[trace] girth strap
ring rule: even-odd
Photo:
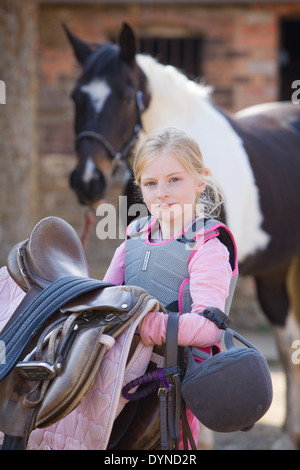
[[[181,404],[180,383],[180,369],[178,365],[178,329],[179,313],[170,312],[168,318],[166,341],[166,357],[165,355],[167,373],[170,372],[166,377],[169,384],[168,390],[162,383],[158,393],[160,398],[161,432],[161,450],[178,449],[180,430],[180,408]]]
[[[13,368],[29,343],[46,320],[60,308],[65,304],[82,294],[97,289],[106,287],[112,285],[98,280],[73,276],[69,276],[60,279],[54,282],[37,295],[33,301],[27,306],[19,317],[0,335],[0,339],[5,345],[5,355],[6,363],[0,365],[0,381],[2,381]]]
[[[197,450],[187,418],[186,413],[186,405],[182,398],[181,391],[181,382],[184,371],[184,348],[178,345],[178,332],[179,312],[169,312],[167,327],[166,343],[165,362],[164,367],[147,373],[131,381],[124,386],[122,390],[124,397],[131,401],[136,401],[158,390],[158,394],[160,402],[160,420],[161,442],[161,450],[173,450],[178,449],[180,434],[180,418],[181,420],[184,449],[188,449],[188,440],[193,450]],[[130,393],[131,389],[142,385],[137,391]]]
[[[179,313],[170,312],[168,317],[166,343],[166,372],[169,372],[167,378],[169,385],[168,389],[162,384],[159,390],[161,419],[161,450],[178,449],[180,434],[180,418],[181,420],[184,449],[188,450],[188,440],[193,450],[197,450],[186,415],[186,406],[182,398],[181,391],[181,382],[184,371],[184,348],[178,345],[178,333]]]

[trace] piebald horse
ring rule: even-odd
[[[132,148],[137,139],[159,127],[173,126],[183,129],[196,139],[202,151],[205,162],[221,185],[225,198],[224,206],[226,223],[235,236],[238,249],[240,274],[255,276],[258,300],[274,330],[287,379],[287,409],[285,425],[285,434],[292,448],[300,448],[300,366],[293,359],[294,340],[299,339],[300,300],[299,296],[300,260],[300,107],[291,103],[273,103],[255,106],[234,114],[225,113],[213,103],[208,89],[191,80],[172,66],[164,66],[150,56],[136,53],[136,40],[131,28],[124,23],[117,45],[107,43],[97,46],[86,43],[65,28],[76,57],[82,66],[82,73],[72,93],[75,106],[75,128],[78,163],[71,176],[71,187],[76,193],[81,204],[89,206],[97,204],[105,199],[117,163],[123,160],[129,162]],[[130,178],[124,192],[132,203],[132,182]]]

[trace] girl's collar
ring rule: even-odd
[[[149,242],[154,241],[167,242],[185,235],[191,228],[194,233],[195,229],[192,228],[196,226],[197,222],[204,226],[205,219],[204,216],[199,216],[195,217],[192,221],[185,225],[181,231],[174,236],[173,236],[168,239],[162,239],[162,233],[161,228],[159,222],[157,218],[151,216],[150,223],[149,225],[141,229],[140,232],[147,231],[146,238]],[[156,237],[157,233],[160,237]]]

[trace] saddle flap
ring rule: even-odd
[[[65,304],[61,310],[62,313],[71,312],[76,312],[76,313],[93,310],[113,311],[120,312],[130,312],[142,294],[147,294],[145,290],[139,287],[125,286],[111,286],[104,289],[100,289],[94,292],[84,294],[76,299]]]
[[[150,311],[155,311],[157,307],[157,300],[146,294],[142,294],[139,299],[129,313],[124,315],[123,324],[118,326],[118,330],[111,329],[110,325],[105,326],[101,324],[97,326],[86,324],[79,328],[74,340],[69,350],[61,372],[55,378],[52,382],[43,400],[36,416],[35,427],[46,427],[61,419],[72,411],[82,400],[90,389],[94,381],[100,365],[106,352],[114,345],[114,340],[108,342],[108,336],[115,337],[119,337],[124,331],[124,342],[122,345],[122,352],[118,366],[120,369],[120,381],[118,381],[118,389],[120,394],[121,391],[126,362],[127,362],[133,337],[137,327],[142,318]],[[117,410],[117,402],[114,403],[115,413]],[[122,290],[122,286],[117,286],[118,290]],[[128,289],[135,291],[134,286]],[[136,289],[141,295],[141,289]],[[135,357],[134,360],[141,359]],[[113,419],[114,413],[110,418]],[[112,426],[112,420],[109,425]]]
[[[77,335],[66,363],[62,372],[52,383],[45,397],[37,414],[35,426],[40,427],[48,426],[61,419],[69,413],[81,402],[93,383],[96,374],[104,354],[108,348],[106,344],[102,346],[101,337],[104,330],[103,326],[96,328],[83,329],[81,333]]]
[[[32,396],[34,400],[36,398],[35,391],[38,395],[38,390],[34,390],[38,383],[34,381],[24,381],[15,368],[1,383],[0,392],[0,430],[4,433],[16,437],[22,436],[24,432],[30,422],[35,411],[34,408],[28,408],[23,406],[23,401],[26,396],[33,391]]]

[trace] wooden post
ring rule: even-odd
[[[13,245],[28,236],[31,230],[34,218],[36,194],[35,186],[35,171],[37,154],[36,113],[37,75],[36,69],[37,47],[37,34],[38,12],[35,0],[0,0],[0,48],[1,52],[0,65],[0,79],[4,84],[5,100],[1,99],[0,106],[0,267],[5,264],[8,252]]]

